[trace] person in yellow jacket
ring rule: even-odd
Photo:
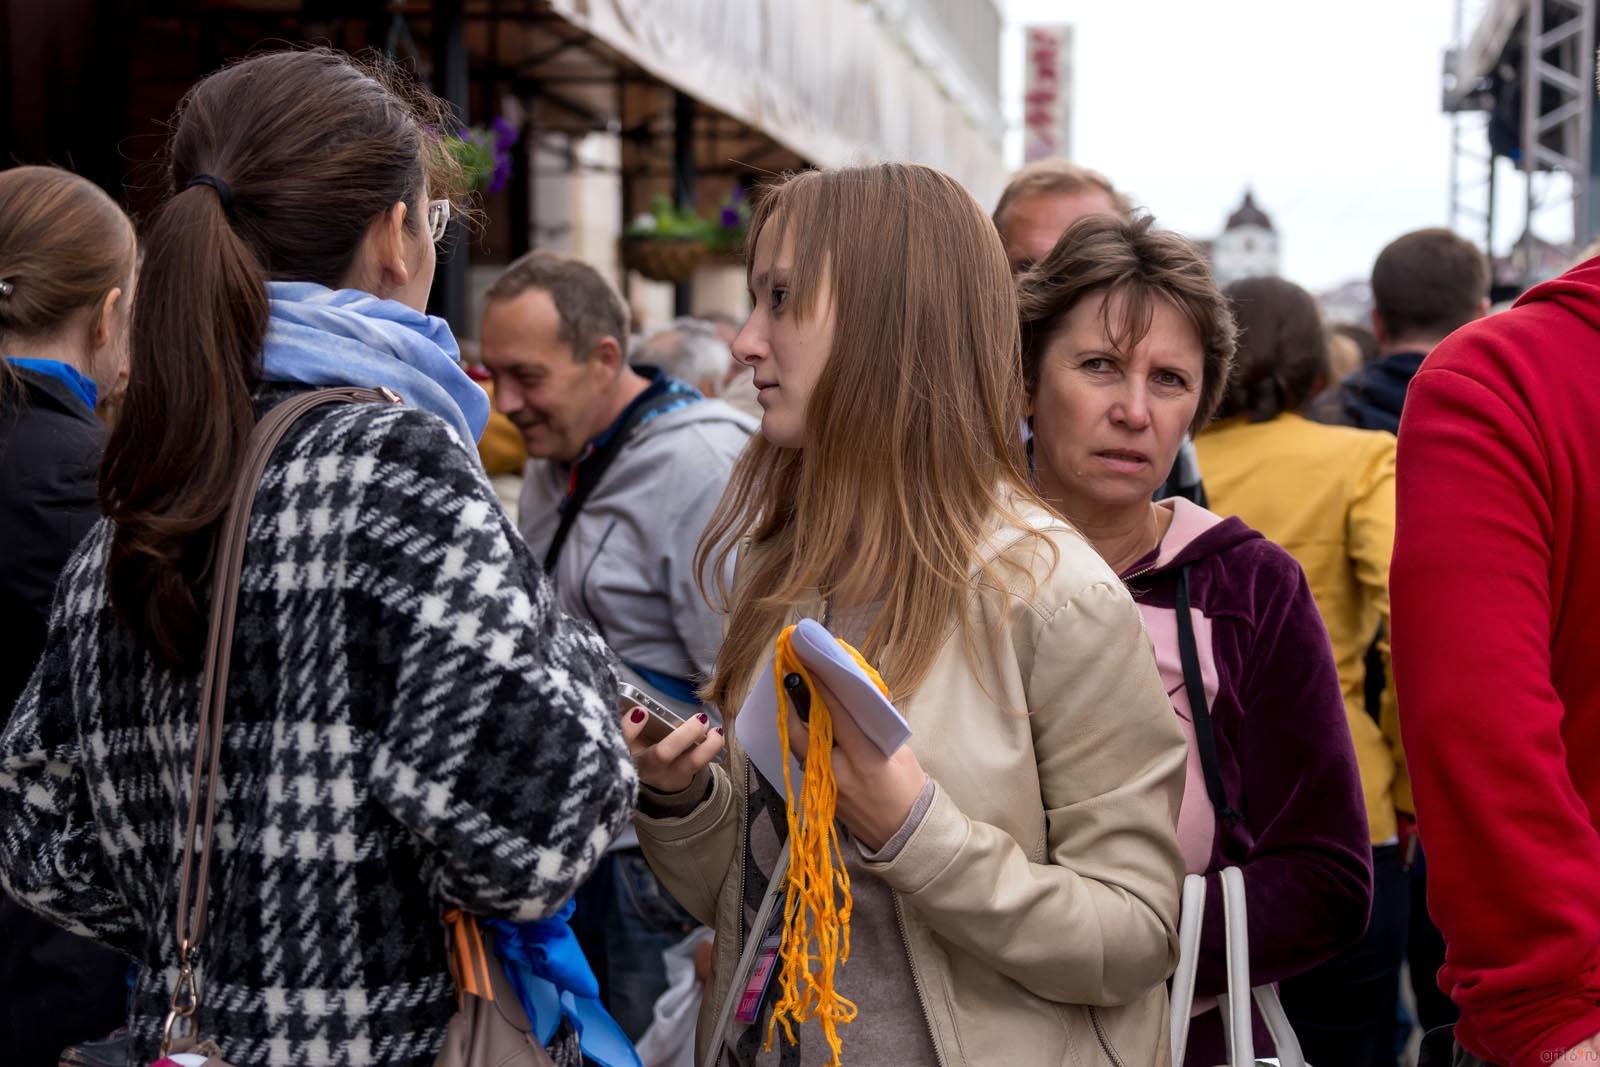
[[[478,341],[469,339],[460,339],[468,375],[485,390],[491,405],[489,420],[477,446],[480,460],[503,507],[513,519],[517,517],[523,470],[529,458],[520,432],[507,416],[496,409],[494,382],[480,362]]]
[[[1374,888],[1373,912],[1366,937],[1345,954],[1282,985],[1283,1001],[1298,1032],[1380,1052],[1371,1064],[1393,1064],[1394,1028],[1410,901],[1398,833],[1413,811],[1388,663],[1389,562],[1394,540],[1396,439],[1390,433],[1316,424],[1295,413],[1315,392],[1327,370],[1327,341],[1316,300],[1302,288],[1278,278],[1253,278],[1234,283],[1226,290],[1240,330],[1238,361],[1216,421],[1194,441],[1213,511],[1237,516],[1291,553],[1303,568],[1331,639],[1358,760],[1373,846]]]
[[[497,411],[492,411],[484,434],[478,443],[479,455],[486,471],[491,477],[499,475],[520,475],[527,462],[527,453],[520,434],[509,418]],[[488,394],[492,404],[494,397],[493,382],[480,383]]]

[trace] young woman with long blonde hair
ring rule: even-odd
[[[795,175],[769,192],[752,220],[749,274],[755,308],[733,346],[758,386],[764,418],[701,545],[707,571],[738,549],[726,640],[706,696],[731,721],[764,673],[782,627],[816,617],[875,664],[914,732],[908,744],[886,758],[845,714],[833,715],[832,769],[853,900],[849,958],[834,977],[856,1016],[837,1032],[852,1063],[1158,1064],[1167,1061],[1165,978],[1175,962],[1175,928],[1182,863],[1175,832],[1185,750],[1133,601],[1092,547],[1034,495],[1018,436],[1023,395],[1012,279],[996,232],[976,202],[951,178],[922,166],[892,164]],[[738,740],[697,719],[650,746],[642,714],[623,723],[644,784],[638,828],[645,855],[677,900],[717,930],[715,986],[701,1017],[697,1062],[747,1065],[827,1062],[826,1034],[815,1018],[764,1050],[779,984],[750,977],[756,919],[784,885],[772,876],[786,831],[784,793],[755,773]]]

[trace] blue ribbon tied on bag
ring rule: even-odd
[[[549,1044],[564,1017],[578,1034],[583,1055],[602,1067],[643,1067],[632,1043],[599,1000],[599,984],[568,923],[576,907],[570,901],[553,916],[528,923],[485,918],[481,924],[492,932],[499,957],[541,1044]]]

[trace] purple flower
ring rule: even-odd
[[[719,217],[719,224],[724,228],[738,228],[740,225],[740,217],[736,208],[726,206],[721,209]]]
[[[504,189],[509,182],[512,168],[512,149],[520,139],[520,131],[501,116],[495,116],[487,130],[474,131],[480,141],[492,150],[494,167],[487,191],[492,193]]]
[[[520,139],[520,131],[509,123],[503,116],[496,116],[491,123],[491,129],[495,136],[498,147],[507,148],[517,143]]]

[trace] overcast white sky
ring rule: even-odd
[[[1005,0],[1008,26],[1003,43],[1003,102],[1012,125],[1020,122],[1022,24],[1059,21],[1076,25],[1073,154],[1078,161],[1103,171],[1170,227],[1197,237],[1214,236],[1249,185],[1280,231],[1284,275],[1316,291],[1368,274],[1373,257],[1390,239],[1410,229],[1448,223],[1451,120],[1440,112],[1441,55],[1451,41],[1454,0],[1081,0]],[[1521,178],[1501,170],[1500,251],[1521,227]],[[1535,231],[1551,239],[1570,236],[1570,214],[1554,204],[1539,216]],[[1014,129],[1008,140],[1008,162],[1021,162],[1020,137]],[[1468,28],[1482,0],[1468,0]],[[1472,223],[1468,236],[1481,240],[1482,223]]]

